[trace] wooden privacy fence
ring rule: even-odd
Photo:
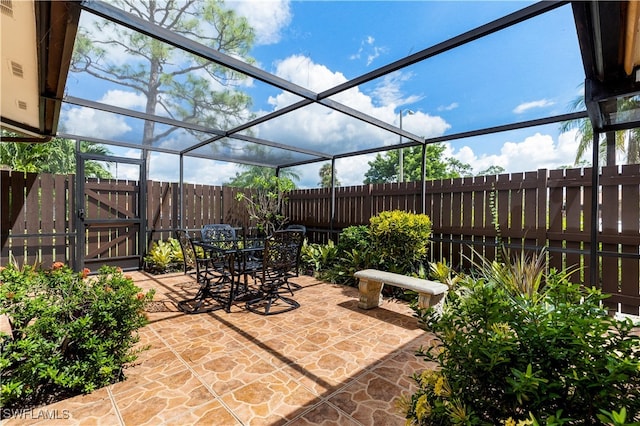
[[[578,273],[583,283],[590,285],[591,215],[591,168],[531,172],[430,181],[425,182],[425,196],[423,201],[421,182],[365,185],[335,188],[335,197],[328,188],[297,190],[290,195],[286,213],[291,222],[307,225],[311,242],[324,242],[329,238],[335,238],[342,228],[353,225],[367,225],[371,217],[385,210],[400,209],[430,215],[433,225],[431,260],[447,259],[450,265],[465,267],[479,254],[494,260],[498,240],[510,247],[533,249],[547,247],[551,266],[558,268],[576,266],[582,268]],[[46,265],[58,260],[73,264],[75,253],[74,177],[30,174],[0,171],[1,234],[2,242],[0,263],[5,264],[11,254],[20,264],[38,259]],[[640,165],[604,167],[600,176],[598,231],[598,285],[613,296],[608,300],[626,312],[637,314],[640,301]],[[208,223],[229,223],[239,226],[250,226],[246,209],[236,198],[237,188],[187,184],[183,185],[183,202],[179,201],[180,188],[177,183],[148,181],[147,186],[146,227],[144,238],[149,242],[171,236],[176,228],[198,229]],[[106,180],[104,185],[115,185],[120,181]]]
[[[331,212],[331,191],[327,189],[299,190],[290,196],[289,213],[292,222],[305,224],[313,229],[321,227],[334,234],[346,226],[368,224],[371,217],[385,210],[400,209],[429,215],[432,221],[432,247],[430,255],[432,261],[443,259],[455,267],[469,268],[479,254],[492,261],[496,257],[498,241],[513,249],[539,250],[547,247],[550,266],[556,268],[579,268],[575,274],[585,285],[592,285],[590,278],[592,234],[591,230],[592,170],[587,169],[543,170],[531,172],[429,181],[425,182],[425,197],[423,203],[421,182],[367,185],[336,188],[334,213]],[[626,313],[638,314],[640,303],[640,165],[603,167],[599,182],[598,253],[598,286],[611,295],[606,303]]]

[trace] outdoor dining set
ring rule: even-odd
[[[245,303],[246,310],[263,315],[271,315],[287,312],[300,307],[299,303],[290,297],[283,295],[289,293],[293,296],[294,283],[289,283],[289,278],[297,276],[301,250],[306,232],[305,226],[291,224],[287,229],[275,231],[270,236],[260,236],[249,230],[234,227],[228,224],[209,224],[200,229],[200,236],[191,236],[187,230],[176,230],[175,234],[182,248],[186,274],[191,266],[199,287],[195,297],[178,302],[179,309],[190,314],[209,312],[222,309],[229,313],[234,303]]]

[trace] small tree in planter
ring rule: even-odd
[[[249,186],[250,192],[247,194],[242,192],[237,194],[238,200],[244,201],[248,210],[251,220],[255,222],[259,232],[264,235],[268,235],[281,228],[288,222],[288,218],[283,214],[284,207],[288,201],[287,194],[295,188],[295,185],[291,179],[285,177],[269,176],[255,176]]]
[[[88,277],[88,269],[78,274],[57,261],[50,270],[40,270],[27,266],[21,269],[12,264],[0,270],[0,313],[9,317],[12,334],[0,334],[0,368],[2,372],[0,387],[0,403],[5,407],[25,408],[52,402],[63,397],[88,392],[123,379],[123,366],[137,358],[133,348],[138,339],[136,331],[147,323],[143,305],[153,297],[153,291],[143,293],[120,269],[103,266],[96,276]]]

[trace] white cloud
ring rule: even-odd
[[[119,90],[108,90],[99,101],[111,105],[115,105],[122,108],[131,109],[143,109],[146,105],[146,96],[131,91]]]
[[[318,105],[314,105],[286,114],[286,118],[265,123],[260,127],[261,137],[287,142],[304,138],[306,146],[321,146],[323,150],[344,152],[355,144],[366,140],[370,147],[396,143],[397,137],[373,126],[368,125],[336,111]],[[331,98],[338,102],[389,123],[397,123],[397,106],[410,104],[415,101],[415,97],[402,98],[401,84],[407,77],[399,73],[384,79],[372,94],[368,95],[355,88],[343,92]],[[341,72],[333,72],[324,65],[316,64],[309,58],[299,55],[293,55],[276,64],[276,72],[278,76],[315,91],[319,92],[348,81]],[[419,136],[431,137],[441,135],[451,126],[439,117],[417,111],[414,115],[403,117],[403,127]],[[286,92],[282,92],[278,95],[270,98],[270,104],[279,109],[300,99]]]
[[[566,133],[560,134],[556,142],[551,135],[536,133],[520,141],[515,142],[509,141],[504,143],[499,152],[495,154],[475,154],[473,147],[464,146],[457,151],[449,145],[445,155],[452,156],[464,163],[470,164],[476,173],[494,165],[503,167],[507,173],[533,171],[541,168],[552,169],[573,164],[578,143],[576,139],[576,129]]]
[[[250,25],[254,29],[256,36],[256,43],[262,45],[274,44],[280,41],[282,30],[288,26],[292,18],[289,1],[287,0],[243,0],[239,1],[230,1],[225,4],[234,10],[241,16],[245,17]]]
[[[368,171],[369,167],[368,162],[375,159],[376,154],[367,154],[365,155],[336,159],[335,164],[338,180],[342,186],[355,186],[363,184],[364,174]],[[301,179],[297,183],[299,188],[315,188],[319,187],[320,178],[319,173],[320,168],[327,163],[321,162],[299,166],[294,169]]]
[[[323,91],[347,81],[347,79],[341,72],[333,72],[323,65],[314,63],[309,57],[302,55],[293,55],[275,63],[275,74],[280,77],[293,83],[317,92]]]
[[[451,104],[447,105],[443,105],[438,107],[437,110],[440,111],[450,111],[455,109],[459,107],[459,104],[456,102],[452,102]]]
[[[97,110],[81,107],[74,107],[69,109],[62,119],[64,132],[73,134],[96,137],[103,139],[116,139],[120,136],[130,131],[131,127],[126,123],[123,117],[118,116]]]
[[[349,56],[349,59],[354,60],[360,59],[365,55],[367,59],[366,65],[368,66],[372,64],[375,59],[388,52],[388,48],[375,45],[375,38],[372,36],[368,36],[363,40],[362,40],[359,48],[357,52]]]
[[[255,136],[266,139],[331,154],[348,152],[354,150],[398,144],[399,136],[367,124],[334,110],[318,105],[311,105],[257,126]],[[398,107],[408,106],[415,101],[415,97],[403,97],[402,84],[411,77],[400,73],[395,73],[383,80],[371,94],[362,93],[358,88],[350,89],[331,98],[336,101],[390,124],[398,125]],[[275,74],[294,83],[319,92],[348,81],[341,72],[335,72],[323,65],[314,63],[310,58],[300,55],[294,55],[280,61],[276,64]],[[411,115],[404,115],[402,128],[419,136],[433,137],[442,135],[450,126],[443,118],[418,111]],[[345,185],[363,184],[364,172],[368,169],[367,160],[350,158],[337,167],[340,181]],[[300,99],[287,92],[282,92],[268,100],[275,110],[280,109]],[[306,187],[316,187],[319,178],[314,167],[308,166],[301,174],[300,185]]]
[[[61,119],[64,131],[68,133],[95,137],[105,139],[116,139],[121,136],[133,129],[127,123],[125,117],[116,115],[101,111],[82,107],[72,107],[63,115]],[[142,110],[146,103],[146,96],[129,91],[119,90],[109,90],[97,101],[110,105],[114,105],[124,108]]]
[[[536,108],[542,108],[551,106],[555,103],[546,99],[542,99],[540,100],[532,101],[523,103],[514,108],[513,112],[517,114],[521,114],[531,109]]]
[[[413,74],[397,71],[382,77],[381,82],[377,84],[374,90],[371,94],[375,101],[381,105],[394,105],[399,106],[412,104],[422,99],[422,96],[414,95],[406,98],[402,89],[403,84],[409,81],[413,78]]]

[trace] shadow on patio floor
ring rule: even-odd
[[[404,420],[395,407],[396,397],[415,391],[410,375],[429,366],[414,355],[419,346],[429,346],[432,336],[417,327],[417,322],[406,302],[385,302],[380,308],[364,311],[357,308],[358,292],[356,288],[327,284],[305,276],[294,279],[302,287],[294,293],[300,309],[266,318],[246,311],[242,304],[234,305],[229,314],[222,310],[205,314],[187,315],[177,310],[176,303],[193,295],[198,290],[192,278],[182,274],[155,276],[135,271],[132,277],[142,289],[156,288],[154,303],[147,309],[150,322],[141,332],[141,344],[149,347],[126,372],[127,380],[98,390],[89,395],[72,398],[25,413],[5,421],[5,425],[31,424],[62,425],[90,424],[107,425],[330,425],[403,425]]]

